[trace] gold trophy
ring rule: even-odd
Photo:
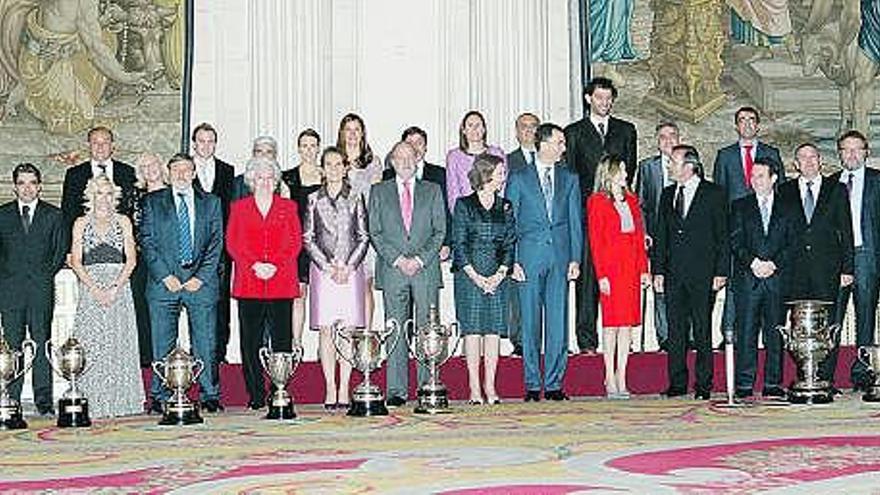
[[[260,360],[264,369],[272,382],[274,390],[268,402],[268,412],[264,419],[292,419],[296,417],[293,405],[293,399],[286,389],[289,381],[302,359],[303,347],[297,346],[290,352],[272,352],[268,347],[262,347],[259,352]]]
[[[858,360],[867,367],[870,373],[871,383],[867,388],[865,393],[862,397],[863,401],[868,402],[880,402],[880,346],[874,345],[870,346],[863,346],[858,348]]]
[[[69,385],[58,402],[58,412],[57,427],[88,427],[92,425],[89,415],[88,400],[78,387],[77,380],[85,371],[86,363],[85,348],[71,335],[61,347],[53,351],[51,341],[47,341],[45,347],[45,355],[54,371],[68,381]]]
[[[838,324],[831,324],[830,311],[834,303],[815,300],[799,300],[787,303],[790,308],[790,327],[782,326],[777,327],[783,336],[785,343],[797,366],[797,379],[789,390],[788,401],[797,404],[820,404],[833,402],[832,383],[818,379],[819,366],[834,347],[840,327]]]
[[[385,344],[386,352],[390,353],[399,340],[402,329],[396,320],[387,320],[385,329],[378,331],[362,328],[347,330],[342,328],[339,322],[334,323],[334,343],[340,356],[347,361],[364,375],[364,380],[354,390],[350,407],[347,416],[379,416],[389,414],[380,388],[371,381],[371,373],[380,368],[383,361],[382,348]],[[349,343],[349,352],[343,352],[340,343],[341,339]],[[397,333],[391,344],[387,345],[388,338]],[[412,324],[411,319],[408,324]]]
[[[187,392],[204,368],[204,364],[201,360],[193,358],[190,354],[180,347],[176,347],[161,361],[154,362],[152,366],[155,375],[159,377],[165,386],[172,390],[172,395],[164,404],[164,415],[158,424],[163,425],[185,425],[203,423],[204,421],[199,412],[198,406],[192,403],[187,396]]]
[[[427,381],[418,389],[418,405],[414,408],[414,413],[427,414],[449,413],[449,405],[447,388],[439,378],[439,369],[454,353],[460,341],[460,336],[457,323],[452,323],[447,326],[441,324],[437,307],[432,304],[429,308],[427,321],[425,325],[409,335],[408,341],[410,350],[415,359],[428,370],[429,376]],[[450,346],[453,337],[455,344]]]
[[[28,427],[23,417],[20,403],[9,395],[9,386],[16,380],[22,377],[30,368],[36,356],[36,345],[33,340],[26,338],[22,343],[22,351],[15,351],[10,347],[0,326],[0,430],[13,429],[23,429]]]

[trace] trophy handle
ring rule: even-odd
[[[60,369],[56,365],[52,348],[52,340],[46,340],[44,348],[44,353],[50,366],[52,370],[60,376],[64,376]]]
[[[290,377],[294,375],[297,368],[302,361],[304,353],[304,349],[301,345],[297,345],[292,348],[291,353],[293,357],[293,361],[290,373]]]
[[[829,335],[832,341],[832,348],[837,347],[838,340],[839,334],[842,328],[841,324],[835,323],[828,327]]]
[[[870,363],[870,359],[869,355],[868,350],[865,346],[859,346],[857,356],[858,361],[865,365],[869,369],[873,368]]]
[[[408,328],[412,328],[414,331],[415,322],[411,319],[407,320],[402,327],[397,320],[389,319],[386,323],[385,330],[380,333],[381,342],[386,344],[385,348],[386,355],[390,355],[392,351],[400,343],[402,333],[409,334]],[[390,345],[387,344],[387,342],[390,336],[396,333]]]
[[[155,376],[159,377],[163,384],[163,385],[167,386],[168,383],[165,377],[164,371],[167,367],[163,361],[154,361],[151,367],[153,371]]]
[[[17,351],[22,355],[23,364],[22,368],[14,376],[13,380],[15,380],[22,376],[30,370],[36,358],[36,342],[29,338],[25,338],[22,343],[21,351]],[[29,354],[30,359],[26,358]]]
[[[415,331],[409,332],[405,332],[404,338],[407,345],[409,351],[415,360],[420,361],[419,357],[418,348],[418,340],[419,342],[417,331],[413,330]],[[390,349],[386,351],[390,353]]]
[[[457,351],[459,346],[463,340],[460,331],[459,326],[457,322],[453,322],[449,324],[450,334],[450,338],[455,337],[454,344],[450,348],[447,354],[446,358],[442,364],[444,364],[455,355]]]
[[[340,340],[344,340],[350,344],[352,343],[352,336],[342,328],[341,320],[337,320],[332,324],[333,332],[333,342],[338,355],[347,361],[353,367],[355,367],[355,359],[353,346],[349,344],[349,352],[347,353],[343,351],[340,345]]]
[[[268,359],[271,352],[267,347],[264,346],[260,348],[258,353],[260,361],[265,371],[269,369],[268,363]]]
[[[204,369],[205,368],[204,361],[203,361],[199,359],[195,359],[193,363],[193,369],[194,367],[193,376],[193,382],[197,379]]]

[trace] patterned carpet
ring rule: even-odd
[[[511,400],[496,406],[455,405],[454,414],[430,417],[411,414],[410,405],[382,418],[355,418],[328,414],[314,406],[298,406],[299,418],[286,424],[273,423],[237,408],[206,419],[206,424],[182,428],[156,426],[156,417],[143,416],[119,421],[98,421],[92,429],[62,430],[46,419],[30,419],[30,430],[0,433],[0,492],[105,493],[325,493],[478,494],[659,493],[712,494],[781,493],[877,493],[880,489],[880,407],[862,403],[856,395],[849,395],[828,406],[759,406],[743,409],[727,409],[705,402],[648,398],[626,401],[575,400],[562,403],[524,403]]]

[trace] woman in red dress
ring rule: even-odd
[[[632,329],[641,323],[641,286],[649,283],[644,227],[636,195],[627,190],[627,175],[625,165],[620,159],[613,157],[604,157],[597,166],[594,192],[586,201],[588,239],[600,294],[606,391],[609,398],[618,399],[630,398],[626,383],[626,369]],[[615,356],[618,362],[615,370]]]

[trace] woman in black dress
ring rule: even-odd
[[[505,170],[502,158],[484,153],[476,158],[468,178],[475,192],[456,201],[452,223],[453,266],[456,315],[464,338],[469,381],[471,404],[482,404],[484,390],[487,403],[494,404],[501,402],[494,386],[499,352],[499,335],[507,330],[507,297],[508,287],[507,274],[513,263],[515,238],[514,219],[511,202],[499,195],[505,181]],[[482,391],[480,381],[480,358],[482,354],[484,367]]]
[[[318,161],[320,145],[320,136],[315,130],[308,128],[299,133],[297,140],[297,148],[300,161],[299,165],[282,173],[282,181],[287,186],[290,196],[297,204],[301,225],[308,207],[308,195],[322,187],[323,172]],[[293,339],[296,344],[300,344],[305,322],[306,299],[308,292],[309,268],[310,260],[306,249],[302,249],[298,258],[298,276],[300,287],[300,297],[294,299],[293,308]]]

